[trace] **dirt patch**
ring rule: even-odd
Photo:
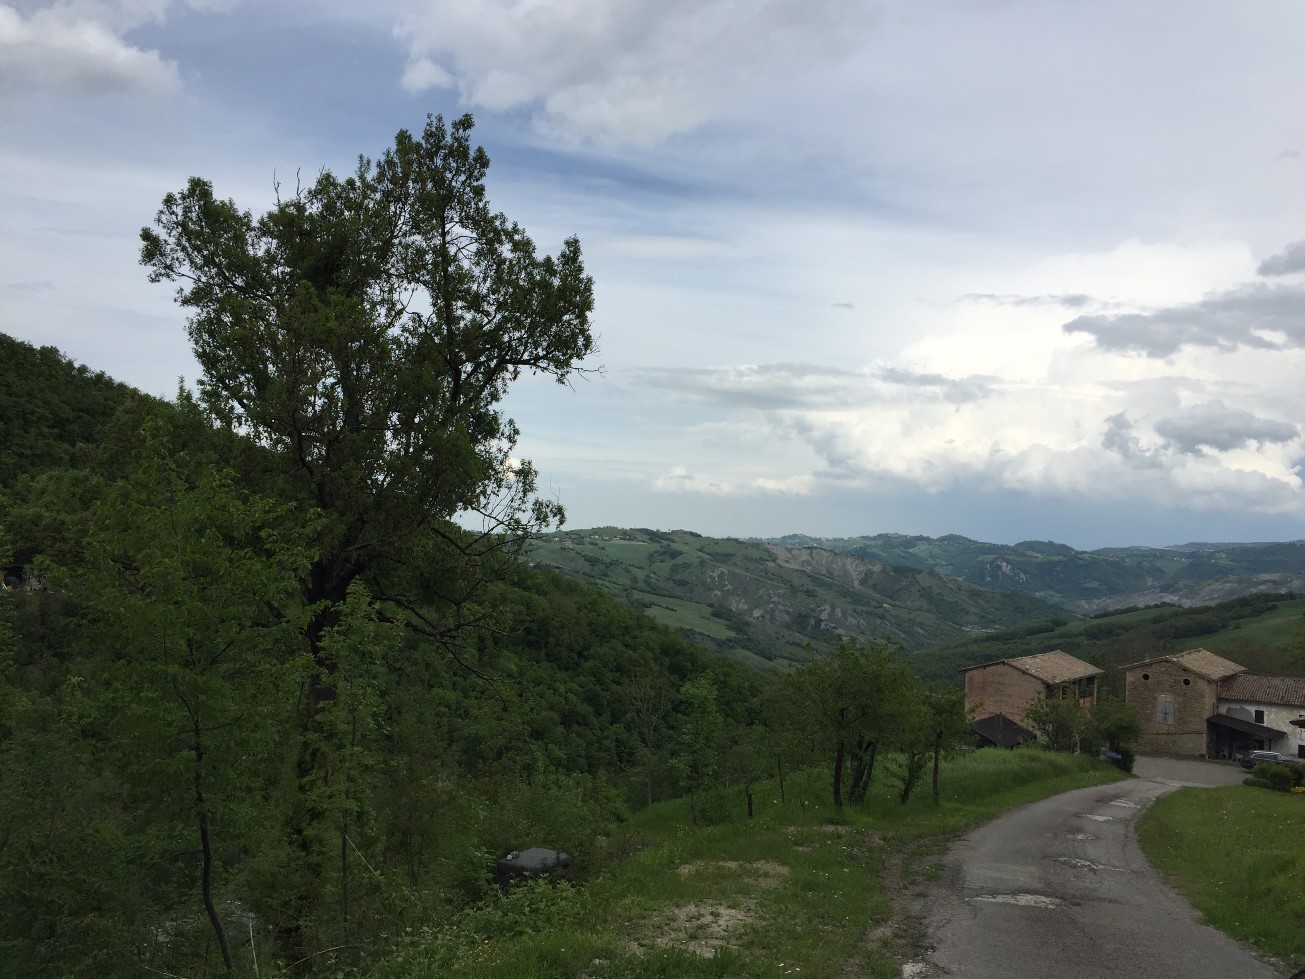
[[[743,901],[734,906],[711,902],[697,902],[682,906],[659,910],[650,916],[647,923],[649,933],[647,937],[632,944],[629,950],[640,955],[651,948],[681,948],[707,958],[714,957],[719,949],[731,946],[739,931],[759,918],[757,906],[752,901]]]
[[[684,878],[698,873],[722,870],[739,872],[764,887],[776,886],[779,881],[789,876],[791,870],[788,866],[776,861],[766,860],[748,862],[728,860],[724,861],[695,861],[678,866],[677,873]]]
[[[927,875],[925,862],[939,841],[926,838],[894,849],[885,855],[881,879],[886,894],[892,905],[892,915],[887,919],[866,929],[861,938],[861,951],[854,953],[844,965],[842,975],[846,977],[862,976],[866,973],[865,950],[876,946],[898,960],[916,968],[920,963],[911,963],[922,954],[924,903],[919,889]],[[904,968],[903,974],[923,977],[933,974],[928,971],[907,972]],[[884,842],[876,837],[871,837],[880,847]]]

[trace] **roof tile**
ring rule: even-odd
[[[1305,678],[1244,674],[1224,678],[1219,684],[1218,695],[1221,700],[1237,700],[1299,707],[1305,710]]]

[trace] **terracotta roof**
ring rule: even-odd
[[[1300,707],[1305,710],[1305,678],[1255,675],[1243,673],[1223,679],[1219,684],[1218,695],[1220,699],[1235,700]]]
[[[1062,651],[1058,650],[1044,653],[990,662],[962,669],[961,672],[984,667],[1005,664],[1016,668],[1048,684],[1061,683],[1104,674],[1103,670],[1093,666]]]
[[[1164,661],[1171,661],[1209,680],[1218,681],[1244,671],[1245,667],[1239,665],[1201,648],[1197,648],[1175,654],[1153,658],[1145,661],[1128,665],[1123,669],[1128,670]]]

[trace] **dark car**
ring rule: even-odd
[[[1259,764],[1285,763],[1292,764],[1297,760],[1277,751],[1261,750],[1256,750],[1243,757],[1241,764],[1243,768],[1250,770]]]

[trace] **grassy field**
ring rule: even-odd
[[[721,823],[693,830],[685,800],[661,803],[641,812],[607,842],[603,868],[582,887],[531,886],[463,913],[454,927],[411,936],[394,954],[362,974],[367,979],[423,979],[435,975],[461,979],[633,979],[637,977],[849,977],[886,979],[900,975],[901,929],[894,927],[891,892],[937,872],[936,857],[951,836],[1010,808],[1069,789],[1111,781],[1122,774],[1093,760],[1030,750],[967,752],[945,764],[941,805],[934,806],[927,783],[907,807],[896,804],[889,763],[876,777],[877,786],[866,805],[836,813],[828,801],[827,773],[810,772],[788,779],[783,800],[775,783],[756,788],[756,818],[746,820],[742,791],[732,791],[702,802]]]
[[[1215,789],[1184,789],[1159,799],[1141,818],[1137,833],[1148,858],[1214,927],[1290,962],[1293,968],[1305,968],[1305,795],[1280,793],[1252,787],[1234,786]]]

